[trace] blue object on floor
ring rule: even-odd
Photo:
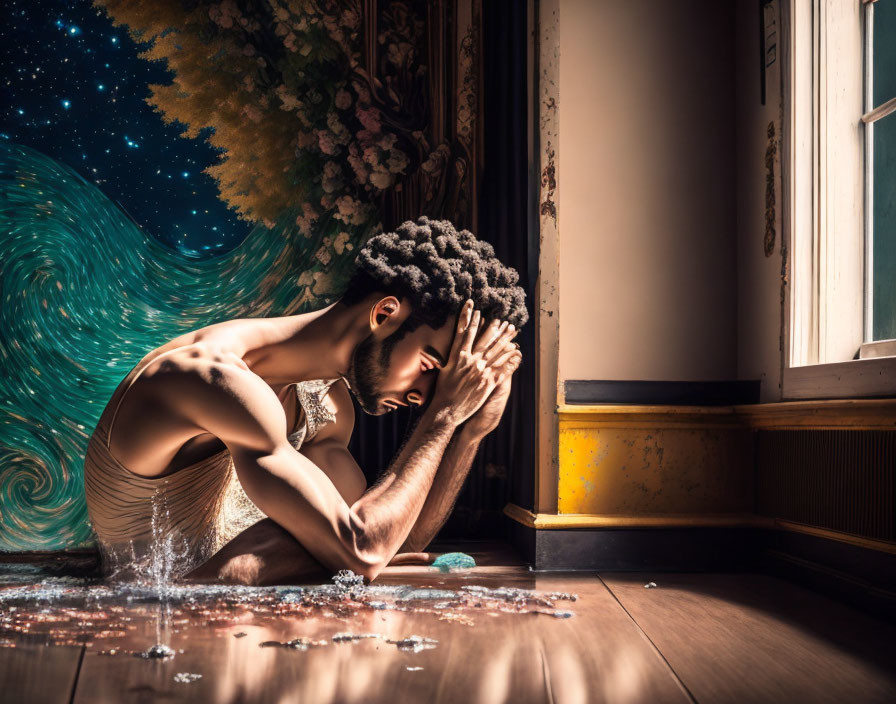
[[[433,566],[444,572],[467,569],[470,569],[476,566],[475,560],[469,555],[459,552],[454,552],[450,553],[446,553],[440,556],[433,561]]]

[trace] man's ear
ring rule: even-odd
[[[394,296],[388,296],[381,299],[371,308],[370,317],[370,321],[371,331],[375,330],[382,325],[385,324],[390,320],[396,319],[401,309],[401,305],[398,299]]]

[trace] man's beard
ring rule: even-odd
[[[371,333],[357,345],[352,355],[346,378],[353,393],[363,411],[372,415],[381,415],[391,410],[381,404],[380,390],[387,373],[391,351],[400,338],[397,331],[381,342],[377,341]]]

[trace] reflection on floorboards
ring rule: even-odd
[[[356,594],[303,607],[296,592],[279,592],[276,599],[247,597],[210,607],[201,601],[173,606],[165,619],[144,616],[162,612],[161,605],[123,596],[83,604],[65,625],[80,628],[84,645],[49,645],[54,599],[26,604],[3,598],[16,588],[16,579],[0,579],[0,664],[0,700],[14,702],[507,702],[896,702],[895,628],[805,589],[768,576],[748,574],[646,574],[534,573],[497,545],[473,551],[478,566],[470,571],[447,574],[422,567],[389,568],[377,581],[385,602]],[[506,591],[497,599],[470,586],[576,593],[576,601]],[[173,657],[155,660],[133,656],[163,639],[174,651]],[[436,591],[387,590],[399,584]],[[273,641],[294,647],[262,646]],[[427,594],[423,601],[400,599]],[[101,613],[110,620],[100,627]],[[429,641],[407,640],[418,635]]]

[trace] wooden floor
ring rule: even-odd
[[[168,643],[181,652],[166,661],[103,655],[94,648],[37,645],[20,642],[0,649],[0,702],[398,702],[651,702],[747,703],[752,702],[896,702],[896,629],[849,607],[770,576],[750,574],[637,574],[533,573],[501,551],[475,554],[479,567],[469,573],[444,575],[425,568],[391,568],[377,582],[451,588],[464,585],[509,586],[578,593],[578,601],[562,603],[575,614],[567,619],[544,614],[472,613],[469,621],[440,620],[431,614],[366,610],[346,619],[286,619],[260,625],[242,614],[211,626],[197,618],[178,623]],[[438,640],[436,648],[415,653],[402,651],[379,638],[300,651],[258,645],[264,641],[330,637],[338,631],[375,632],[395,640],[414,634]],[[147,627],[128,634],[134,648],[143,649],[156,641]],[[175,682],[174,675],[185,672],[203,675],[192,683]]]

